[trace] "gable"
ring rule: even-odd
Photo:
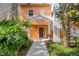
[[[30,18],[29,18],[33,26],[34,25],[48,25],[48,19],[43,17],[39,15],[40,16],[34,16]]]
[[[38,15],[38,16],[29,17],[29,19],[34,19],[38,20],[41,19],[45,19],[49,21],[50,19],[51,21],[51,18],[47,16],[42,15]]]

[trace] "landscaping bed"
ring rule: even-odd
[[[23,56],[27,55],[28,52],[33,42],[33,40],[32,42],[29,38],[26,43],[22,45],[18,52],[17,56]]]
[[[79,48],[78,47],[76,48],[71,48],[63,47],[62,44],[58,43],[54,43],[52,42],[48,44],[48,49],[50,57],[51,56],[79,56]]]

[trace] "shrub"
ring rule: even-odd
[[[25,43],[28,38],[25,32],[22,31],[22,27],[25,26],[18,22],[17,24],[15,21],[13,21],[5,19],[1,21],[0,22],[0,55],[5,56],[6,56],[10,55],[8,56],[12,55],[16,55],[19,48]]]
[[[63,47],[61,44],[57,43],[50,43],[48,48],[49,52],[50,55],[53,56],[78,56],[79,54],[79,49],[77,48],[72,48],[68,47],[70,48],[66,47]]]

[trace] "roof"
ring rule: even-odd
[[[30,19],[32,23],[30,24],[35,25],[48,25],[48,21],[49,19],[43,16],[39,15],[38,16],[34,16],[29,18]]]
[[[51,3],[21,3],[21,5],[31,5],[29,6],[33,5],[31,6],[35,5],[39,5],[42,6],[51,5]]]
[[[47,20],[51,20],[52,19],[48,16],[40,15],[37,16],[29,17],[29,19],[34,19],[35,18],[36,19],[43,18]]]

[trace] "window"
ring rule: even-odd
[[[40,15],[45,15],[45,9],[40,9]]]
[[[29,16],[33,16],[33,10],[29,10]]]

